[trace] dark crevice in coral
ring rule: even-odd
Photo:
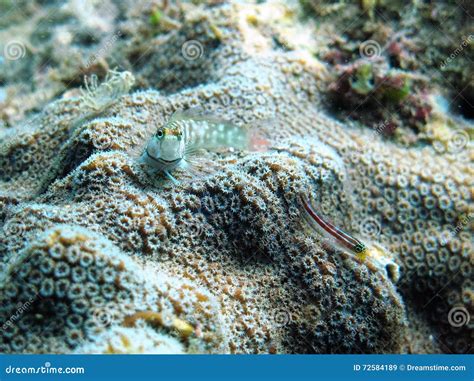
[[[459,114],[466,119],[471,120],[469,121],[474,121],[474,92],[469,93],[467,92],[461,92],[457,97],[452,108],[453,112]]]

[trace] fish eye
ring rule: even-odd
[[[159,138],[163,138],[164,134],[164,133],[163,129],[159,129],[156,134],[157,137]]]

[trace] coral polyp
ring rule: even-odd
[[[105,78],[103,83],[99,84],[97,76],[93,75],[89,78],[85,77],[84,82],[85,89],[81,89],[82,97],[81,102],[85,108],[89,108],[96,113],[102,112],[121,96],[128,93],[135,82],[133,74],[127,71],[123,72],[119,72],[114,70],[110,70]]]

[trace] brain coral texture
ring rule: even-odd
[[[40,113],[1,131],[0,152],[0,256],[2,263],[0,280],[1,352],[14,353],[399,353],[472,352],[473,324],[453,324],[453,314],[459,310],[473,316],[472,176],[473,170],[466,155],[439,154],[430,146],[403,146],[360,126],[339,123],[325,111],[323,92],[329,73],[326,66],[304,50],[284,49],[274,44],[273,31],[254,19],[260,17],[256,6],[250,18],[248,6],[226,4],[207,8],[148,48],[141,64],[133,68],[137,88],[119,85],[111,99],[97,99],[98,109],[91,108],[90,100],[77,94],[48,103]],[[149,138],[177,110],[200,107],[241,125],[259,129],[271,143],[264,152],[203,152],[202,161],[209,169],[195,172],[176,169],[177,186],[164,177],[151,174],[138,160]],[[323,236],[307,228],[298,201],[301,194],[310,194],[323,215],[341,228],[368,243],[382,246],[399,269],[400,279],[391,278],[386,268],[368,260],[364,261],[329,243]],[[197,44],[197,56],[183,49],[189,41]],[[467,219],[462,229],[452,237],[448,232]]]

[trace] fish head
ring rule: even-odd
[[[169,162],[174,162],[183,159],[185,154],[185,143],[182,132],[179,128],[160,128],[147,145],[147,152],[153,159]]]

